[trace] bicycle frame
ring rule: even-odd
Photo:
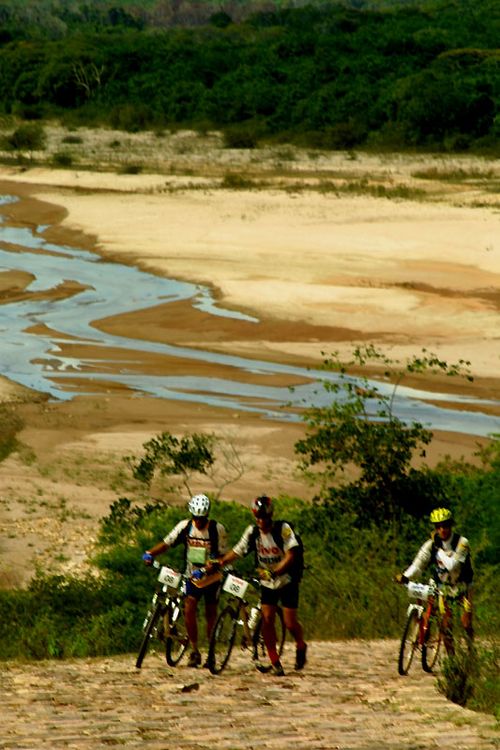
[[[136,667],[140,668],[152,640],[156,639],[165,646],[166,661],[171,666],[176,666],[182,657],[186,649],[188,641],[183,622],[183,604],[186,576],[166,566],[162,566],[155,560],[152,566],[159,570],[158,580],[162,586],[154,594],[143,625],[144,634],[136,662]]]
[[[236,639],[237,628],[242,626],[243,632],[241,643],[242,649],[250,648],[252,653],[252,662],[257,662],[261,659],[267,658],[267,650],[264,644],[262,633],[262,618],[260,601],[249,611],[250,603],[246,597],[246,593],[249,585],[256,589],[260,586],[260,581],[254,578],[246,579],[228,573],[224,582],[222,589],[229,596],[216,621],[210,641],[208,664],[212,674],[220,674],[227,664]],[[282,610],[277,608],[277,621],[279,625],[278,650],[281,655],[285,638],[285,630]]]

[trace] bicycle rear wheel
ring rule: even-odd
[[[222,610],[217,619],[211,636],[208,655],[208,663],[211,674],[220,674],[227,664],[229,660],[235,640],[238,613],[229,605]]]
[[[427,672],[431,672],[436,664],[438,659],[442,640],[441,624],[439,618],[433,614],[430,618],[428,625],[428,629],[422,647],[422,668]]]
[[[398,671],[400,675],[404,675],[408,674],[413,658],[416,647],[417,649],[419,634],[420,616],[418,610],[413,608],[408,615],[401,641],[398,662]]]
[[[165,630],[166,635],[165,648],[166,663],[170,666],[175,666],[179,663],[187,648],[189,641],[186,628],[184,616],[183,602],[180,597],[176,597],[170,600],[166,615]]]
[[[163,605],[161,602],[157,602],[153,610],[149,611],[143,626],[144,636],[139,651],[136,662],[136,668],[141,668],[143,661],[148,649],[151,639],[157,635],[159,623],[160,625],[163,609]]]
[[[261,615],[256,625],[253,637],[253,659],[255,662],[268,661],[269,659],[262,632],[262,617]],[[275,621],[276,637],[276,648],[279,656],[281,657],[285,643],[286,631],[282,609],[278,606],[276,613]]]

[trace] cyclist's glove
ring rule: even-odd
[[[401,573],[397,573],[395,577],[395,582],[399,584],[407,584],[409,581],[408,577]]]
[[[260,580],[266,581],[270,581],[274,580],[275,576],[275,574],[270,570],[262,568],[258,568],[257,571]]]
[[[146,552],[142,555],[142,559],[148,564],[152,563],[154,559],[154,557],[151,553],[147,552]]]

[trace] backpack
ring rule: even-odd
[[[208,523],[208,528],[210,544],[210,555],[213,557],[219,557],[219,541],[218,536],[217,523],[214,519],[210,519]],[[185,547],[184,560],[185,565],[187,561],[187,540],[190,535],[193,523],[190,519],[178,536],[175,546],[179,544],[183,543]]]
[[[472,583],[473,577],[473,572],[470,554],[468,554],[460,572],[459,582],[462,582],[468,584]],[[436,554],[438,549],[442,547],[441,539],[436,535],[434,535],[432,544],[431,555],[431,563],[436,565]],[[454,532],[452,537],[451,544],[453,551],[455,551],[461,537],[457,532]]]
[[[283,523],[287,523],[293,531],[299,546],[292,548],[295,550],[293,563],[286,572],[298,583],[303,577],[304,565],[304,548],[302,540],[300,536],[295,530],[294,526],[291,522],[282,520],[274,520],[271,530],[271,534],[279,548],[284,552],[284,545],[282,531]],[[249,551],[254,550],[256,557],[256,565],[257,561],[256,543],[259,533],[259,528],[254,525],[249,541]]]

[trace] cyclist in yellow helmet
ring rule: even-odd
[[[417,553],[412,563],[403,573],[399,573],[396,577],[396,581],[404,584],[421,577],[426,569],[430,568],[434,579],[440,588],[444,588],[448,600],[456,599],[460,602],[462,609],[461,619],[462,625],[469,638],[473,638],[471,594],[473,575],[469,543],[465,537],[453,531],[454,521],[453,515],[450,509],[443,507],[438,507],[431,512],[430,521],[433,525],[432,537],[424,543]],[[446,645],[448,650],[452,650],[451,638]],[[451,611],[448,615],[451,624]]]

